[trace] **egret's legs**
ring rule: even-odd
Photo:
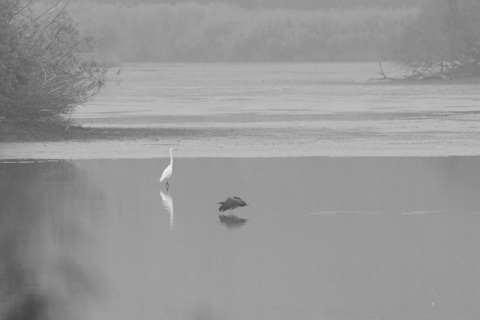
[[[166,189],[168,192],[169,188],[169,183],[167,179],[166,185]]]

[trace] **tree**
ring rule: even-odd
[[[0,0],[0,117],[4,120],[55,120],[62,119],[67,115],[74,111],[75,107],[87,101],[105,85],[107,67],[88,59],[88,54],[93,51],[95,44],[92,38],[80,36],[70,17],[66,14],[65,9],[68,3],[61,5],[60,1],[44,13],[35,14],[31,0]]]
[[[413,22],[405,28],[399,40],[393,47],[391,57],[403,67],[411,71],[412,75],[420,78],[438,76],[449,78],[459,76],[480,76],[480,0],[431,0],[425,4]]]

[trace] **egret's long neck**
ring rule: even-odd
[[[173,159],[172,150],[170,150],[170,166],[173,166]]]

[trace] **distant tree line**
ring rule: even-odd
[[[284,8],[301,10],[310,9],[314,9],[363,8],[391,8],[414,7],[418,6],[425,0],[93,0],[98,3],[121,4],[128,4],[132,5],[139,4],[168,4],[173,5],[177,4],[194,3],[203,5],[208,4],[225,4],[254,9],[263,8]]]
[[[70,7],[73,16],[85,33],[100,38],[102,45],[97,54],[102,60],[118,62],[125,61],[158,62],[177,61],[220,62],[239,61],[362,61],[385,60],[392,61],[409,72],[412,78],[439,77],[450,78],[456,76],[479,74],[480,54],[480,0],[422,0],[418,1],[362,0],[174,0],[140,0],[135,2],[124,0],[75,1]]]
[[[85,34],[97,37],[101,44],[96,55],[102,60],[112,62],[149,62],[194,61],[198,62],[265,61],[362,61],[379,59],[388,40],[397,37],[402,29],[417,12],[414,8],[381,9],[377,8],[326,10],[269,9],[251,10],[239,6],[224,4],[205,4],[189,3],[172,5],[168,4],[145,4],[128,6],[120,4],[102,4],[95,2],[82,1],[71,3],[68,9],[73,18]]]

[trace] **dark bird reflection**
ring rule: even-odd
[[[166,195],[164,192],[160,191],[160,195],[162,199],[162,203],[165,209],[169,212],[170,216],[170,230],[173,230],[174,220],[173,201],[172,197],[167,193]]]
[[[238,207],[243,207],[247,205],[248,204],[239,197],[229,197],[223,202],[219,202],[220,206],[218,210],[222,212],[226,211],[227,210],[232,210]]]
[[[221,215],[219,216],[220,222],[229,228],[239,228],[243,226],[247,221],[247,219],[240,218],[232,214],[228,214],[230,215]]]

